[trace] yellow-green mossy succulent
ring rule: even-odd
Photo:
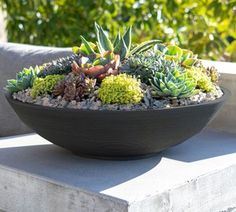
[[[31,95],[34,99],[35,98],[38,96],[44,95],[52,92],[55,86],[60,80],[64,79],[64,75],[49,75],[44,78],[36,78],[33,84],[33,86],[31,91]]]
[[[209,76],[207,76],[206,72],[200,68],[196,67],[192,67],[188,69],[186,71],[189,78],[191,78],[195,80],[197,84],[197,88],[201,89],[201,90],[206,92],[210,92],[214,91],[215,87]]]
[[[103,103],[108,104],[116,103],[121,104],[125,104],[134,103],[132,104],[138,103],[142,100],[143,96],[143,92],[141,88],[141,82],[137,79],[129,75],[125,74],[120,74],[115,76],[113,75],[107,77],[102,81],[101,86],[98,91],[98,96],[102,101]]]

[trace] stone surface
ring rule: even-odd
[[[209,93],[200,92],[190,97],[178,99],[169,98],[161,99],[156,99],[149,94],[150,98],[146,97],[149,95],[144,95],[144,99],[142,102],[135,104],[126,104],[122,105],[118,104],[101,104],[101,101],[95,95],[96,90],[91,93],[91,97],[86,97],[77,102],[75,100],[71,101],[66,100],[60,96],[57,98],[47,94],[41,96],[37,96],[37,98],[32,98],[31,93],[32,89],[28,89],[14,93],[13,94],[13,99],[15,99],[25,103],[35,104],[39,104],[43,106],[46,106],[62,108],[71,108],[80,109],[82,108],[92,110],[139,110],[156,109],[173,107],[193,105],[209,102],[213,101],[221,97],[222,97],[223,93],[219,86],[215,86],[215,90]],[[151,103],[154,99],[155,101]]]
[[[160,212],[173,211],[210,212],[229,211],[236,206],[236,135],[208,130],[181,144],[150,158],[128,161],[108,161],[82,158],[74,155],[67,151],[53,145],[39,136],[34,134],[25,136],[0,138],[0,209],[13,212],[18,211],[34,211],[41,212],[50,211],[111,212]]]

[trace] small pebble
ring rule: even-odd
[[[12,94],[14,100],[15,99],[24,102],[31,103],[39,105],[63,108],[89,109],[92,110],[140,110],[153,109],[168,108],[182,106],[198,104],[205,102],[211,101],[221,97],[224,94],[218,86],[215,91],[210,93],[206,93],[200,92],[192,97],[180,99],[167,99],[169,98],[161,99],[156,99],[152,97],[152,90],[147,86],[142,87],[145,91],[143,102],[136,104],[119,105],[117,104],[103,104],[97,97],[96,95],[98,87],[95,92],[86,97],[88,99],[84,99],[80,102],[75,101],[77,100],[73,100],[70,102],[66,101],[62,96],[58,96],[54,99],[51,95],[39,96],[33,99],[30,95],[31,89],[25,89],[27,90],[17,92]]]

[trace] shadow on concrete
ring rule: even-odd
[[[165,169],[164,164],[160,163],[161,159],[167,158],[190,163],[215,157],[231,154],[236,152],[236,135],[211,131],[205,131],[182,144],[178,145],[152,157],[138,160],[122,161],[109,161],[84,158],[74,155],[70,152],[61,148],[51,144],[45,145],[0,148],[0,165],[22,170],[28,172],[68,184],[89,190],[99,192],[110,188],[133,179],[146,173],[154,168],[158,171],[161,166],[161,170]]]
[[[181,144],[164,151],[161,153],[163,157],[186,162],[191,162],[208,159],[210,158],[236,153],[236,134],[231,134],[227,133],[208,130],[193,137],[185,142]]]
[[[139,176],[147,172],[157,165],[161,161],[161,156],[156,156],[139,160],[123,161],[109,161],[84,158],[74,155],[70,152],[54,145],[49,144],[47,145],[29,146],[5,148],[0,148],[0,165],[2,165],[18,169],[58,181],[92,191],[102,191],[122,183]]]

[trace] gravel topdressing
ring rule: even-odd
[[[96,96],[96,91],[85,99],[80,102],[73,101],[69,102],[63,99],[62,96],[54,97],[49,95],[41,96],[36,97],[35,99],[30,96],[31,89],[27,89],[13,94],[13,99],[18,100],[22,102],[35,104],[38,105],[54,107],[59,108],[70,108],[79,109],[102,110],[141,110],[152,109],[171,108],[181,106],[194,105],[215,100],[215,99],[220,98],[223,94],[220,87],[216,86],[216,90],[214,92],[208,93],[199,92],[199,93],[193,96],[188,98],[174,99],[167,98],[159,99],[153,98],[149,90],[146,90],[143,101],[138,104],[128,104],[124,105],[114,104],[103,104]]]

